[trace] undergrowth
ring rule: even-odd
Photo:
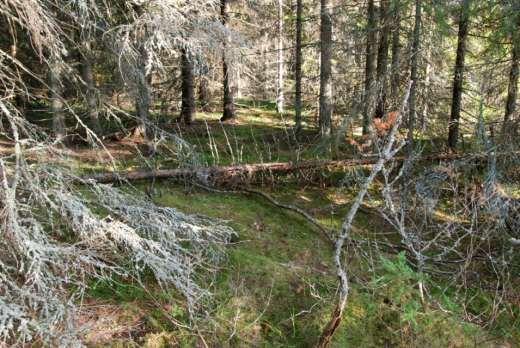
[[[146,334],[134,341],[117,341],[122,345],[138,344],[152,347],[193,346],[205,342],[210,346],[238,347],[255,346],[278,347],[312,347],[330,314],[336,288],[335,276],[331,270],[331,248],[305,220],[290,212],[279,210],[260,198],[233,194],[219,194],[182,188],[165,182],[161,184],[155,201],[161,205],[172,206],[188,213],[195,212],[230,220],[230,224],[237,230],[239,237],[229,249],[228,257],[213,280],[210,289],[214,296],[214,304],[206,320],[196,323],[197,331],[188,330],[172,323],[188,320],[179,297],[152,286],[150,293],[137,292],[131,287],[120,283],[94,288],[91,297],[116,303],[127,302],[142,308]],[[335,337],[334,347],[426,346],[431,347],[491,347],[504,340],[516,340],[514,330],[519,325],[510,321],[517,316],[509,315],[498,321],[493,329],[485,329],[464,321],[462,300],[449,292],[444,284],[416,273],[409,265],[403,253],[396,256],[387,255],[374,261],[374,268],[368,268],[365,262],[351,261],[352,272],[369,281],[355,280],[344,323]],[[324,196],[340,202],[350,196],[348,189],[339,194],[337,189],[308,188],[304,190],[289,186],[271,193],[281,200],[299,196],[297,202],[309,209],[316,208],[316,214],[322,222],[334,227],[340,223],[342,213],[319,209],[328,201]],[[356,226],[374,226],[374,216],[360,213]],[[416,285],[419,279],[423,280],[429,289],[424,303]],[[149,301],[158,301],[167,311],[158,311]],[[491,304],[486,302],[481,309],[473,300],[474,310],[483,310]],[[316,196],[322,196],[321,200],[312,200]]]

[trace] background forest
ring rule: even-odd
[[[519,153],[520,0],[361,0],[0,0],[0,319],[0,347],[329,347],[514,347],[520,345],[520,172]]]

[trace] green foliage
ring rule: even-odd
[[[229,250],[229,256],[213,279],[210,290],[214,295],[214,306],[211,312],[211,319],[197,323],[209,346],[312,347],[330,315],[336,288],[335,279],[329,263],[332,256],[329,248],[307,222],[292,213],[278,209],[260,198],[243,195],[219,194],[202,191],[188,192],[165,183],[159,183],[160,195],[155,198],[159,204],[176,207],[187,212],[195,212],[231,220],[240,237]],[[480,313],[491,314],[493,303],[489,294],[467,294],[471,299],[464,308],[464,299],[457,296],[458,292],[442,286],[439,282],[416,272],[409,264],[403,252],[396,256],[381,258],[366,288],[354,283],[343,323],[335,337],[334,347],[379,347],[383,346],[408,347],[456,347],[491,346],[496,342],[489,332],[477,326],[462,321],[464,310],[476,315]],[[142,344],[194,346],[198,339],[194,333],[176,326],[171,322],[190,323],[184,308],[176,296],[147,283],[155,301],[159,301],[162,308],[146,293],[120,281],[95,284],[90,295],[101,300],[141,306],[146,313],[144,317],[148,334]],[[308,210],[327,206],[331,199],[348,199],[349,192],[339,198],[337,188],[330,192],[309,188],[303,190],[289,185],[273,194],[282,202],[302,196],[296,203]],[[493,334],[516,340],[514,328],[518,328],[518,309],[515,316],[507,316],[505,311],[497,318]],[[316,213],[322,222],[337,229],[346,206],[332,215]],[[368,271],[362,263],[353,259],[349,266],[352,272],[366,275]],[[374,228],[374,221],[360,213],[357,225],[367,229]],[[426,292],[424,305],[418,286],[419,281],[424,284]]]
[[[344,331],[345,336],[338,340],[348,347],[360,346],[365,347],[378,347],[382,346],[403,347],[472,347],[476,342],[487,336],[483,330],[474,325],[463,322],[457,314],[446,309],[459,309],[455,299],[450,297],[428,297],[423,305],[418,285],[421,282],[425,287],[432,282],[423,275],[415,272],[409,265],[403,252],[393,258],[382,258],[378,269],[368,287],[367,291],[357,289],[352,296],[345,319],[346,323]],[[444,310],[436,309],[436,303],[440,303]],[[338,347],[343,346],[338,343]]]
[[[90,285],[88,294],[90,297],[102,300],[113,300],[119,303],[124,303],[142,300],[146,299],[148,297],[146,291],[138,284],[133,284],[121,279],[111,278],[113,279],[100,280]]]

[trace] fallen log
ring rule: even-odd
[[[209,186],[224,183],[237,183],[253,179],[259,175],[280,175],[302,171],[317,169],[330,170],[356,166],[369,166],[373,164],[373,160],[369,159],[353,159],[349,160],[329,161],[306,161],[294,163],[289,162],[262,163],[225,166],[199,167],[171,169],[145,170],[140,170],[124,172],[119,172],[101,173],[83,177],[84,180],[90,180],[100,183],[109,183],[121,181],[134,181],[156,179],[191,180],[195,180]]]
[[[265,175],[270,176],[279,175],[283,175],[314,170],[325,170],[330,171],[343,169],[351,167],[369,167],[375,164],[378,159],[374,157],[357,159],[333,160],[326,161],[324,160],[294,162],[283,162],[248,164],[224,166],[198,167],[170,169],[142,170],[119,172],[101,173],[82,177],[83,180],[92,181],[99,183],[111,183],[123,181],[127,181],[131,182],[143,180],[159,179],[186,180],[194,180],[208,186],[231,185],[251,181],[259,176]],[[419,162],[436,161],[457,160],[465,158],[481,161],[488,158],[487,154],[437,154],[414,159]],[[395,161],[404,161],[406,157],[395,157]]]

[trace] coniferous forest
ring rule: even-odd
[[[520,347],[520,117],[520,0],[496,0],[0,0],[0,347]]]

